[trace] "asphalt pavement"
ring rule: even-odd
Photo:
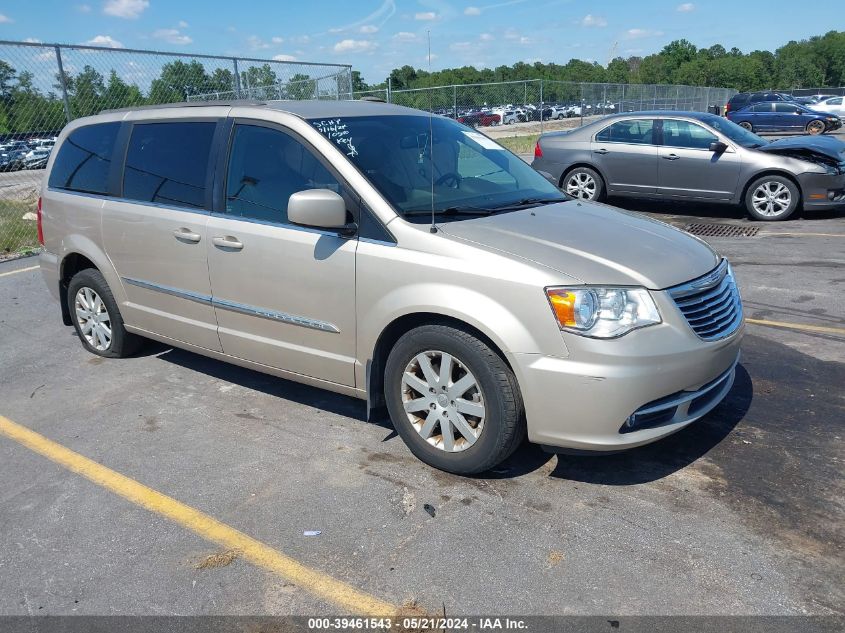
[[[350,611],[348,587],[391,605],[441,613],[582,614],[843,614],[843,456],[845,360],[845,214],[839,211],[761,227],[757,237],[708,240],[734,263],[749,319],[737,381],[727,399],[705,418],[664,441],[619,455],[599,457],[551,456],[527,444],[496,471],[474,479],[446,475],[415,460],[385,420],[365,421],[363,403],[152,343],[134,359],[104,360],[87,354],[65,325],[31,258],[0,263],[0,416],[44,436],[33,445],[0,433],[0,614],[326,614]],[[683,227],[692,222],[751,224],[734,208],[643,203],[628,206]],[[171,500],[149,506],[116,485],[121,476]],[[219,533],[186,514],[170,502],[178,502],[224,525]],[[91,460],[89,474],[73,467],[75,455]],[[250,536],[266,550],[233,539],[232,533]],[[111,469],[95,484],[97,469]]]

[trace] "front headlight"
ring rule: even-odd
[[[553,287],[545,290],[553,312],[558,322],[560,329],[585,336],[597,338],[616,338],[636,329],[660,323],[661,317],[649,292],[643,288],[611,288],[601,287],[563,288]]]

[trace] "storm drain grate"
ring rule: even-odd
[[[727,224],[697,224],[693,223],[686,226],[684,230],[690,234],[702,237],[753,237],[757,235],[760,228]]]

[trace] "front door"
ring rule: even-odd
[[[596,134],[591,145],[592,157],[606,181],[608,193],[624,192],[629,193],[654,194],[656,190],[658,176],[657,149],[654,139],[654,119],[628,119],[613,123]]]
[[[739,177],[741,162],[738,154],[730,147],[723,152],[713,152],[709,149],[711,144],[720,140],[715,134],[702,126],[689,121],[670,119],[663,119],[662,124],[662,143],[659,150],[658,192],[664,197],[677,197],[727,200],[733,198]]]
[[[276,126],[241,121],[233,127],[225,185],[225,210],[210,216],[207,231],[208,269],[221,342],[224,353],[276,368],[353,387],[356,331],[355,310],[355,254],[358,240],[344,238],[335,233],[292,225],[286,217],[289,195],[305,189],[331,189],[345,195],[342,184],[298,137]]]
[[[121,279],[128,301],[120,307],[127,324],[180,341],[216,351],[220,349],[208,275],[206,247],[206,227],[211,198],[211,149],[217,121],[170,121],[133,124],[129,139],[123,176],[121,198],[106,198],[103,209],[102,231],[107,253]]]

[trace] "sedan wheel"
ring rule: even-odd
[[[783,220],[790,216],[798,206],[800,194],[796,185],[786,178],[772,175],[763,177],[752,183],[747,191],[745,199],[746,207],[751,216],[758,220],[767,221]]]
[[[740,126],[748,131],[753,131],[753,126],[750,122],[744,121],[739,123]]]
[[[74,302],[74,310],[81,334],[92,348],[101,352],[105,352],[110,348],[112,340],[111,318],[101,297],[92,289],[88,287],[82,287],[77,292]]]
[[[573,197],[588,200],[593,200],[597,197],[598,186],[594,177],[590,174],[584,171],[579,170],[570,174],[566,181],[565,188],[565,192]]]
[[[824,122],[816,120],[809,123],[806,128],[807,133],[811,135],[817,135],[822,134],[825,130],[825,126]]]

